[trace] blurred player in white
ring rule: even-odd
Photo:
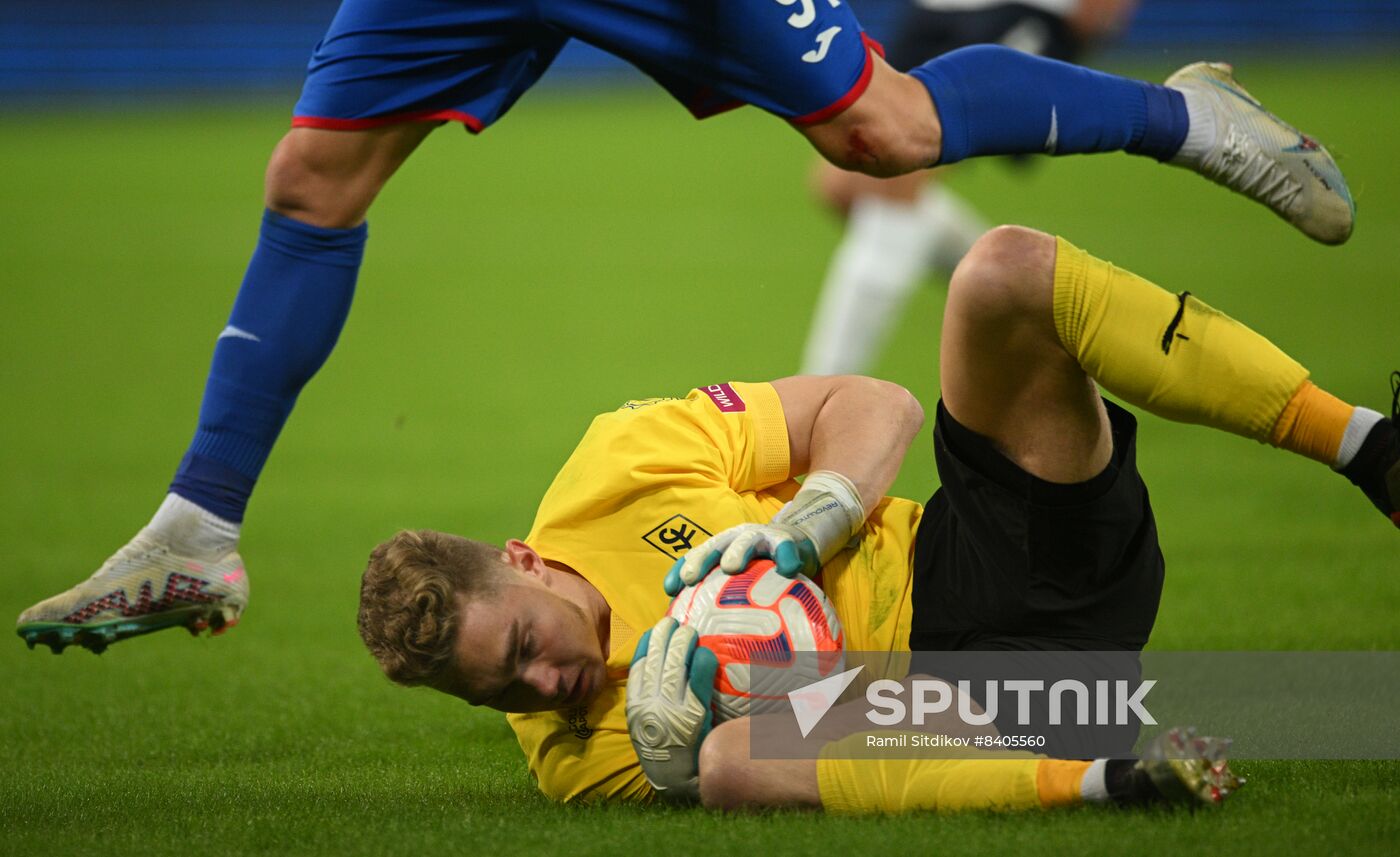
[[[990,227],[980,214],[941,181],[947,168],[883,179],[846,171],[821,160],[813,171],[814,188],[825,203],[845,219],[847,229],[830,262],[801,366],[805,375],[871,372],[897,316],[928,272],[948,276],[976,239]],[[891,65],[901,70],[969,44],[996,43],[1030,54],[1077,63],[1088,49],[1124,31],[1138,0],[907,0],[886,55]]]

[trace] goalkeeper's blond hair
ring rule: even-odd
[[[397,683],[410,686],[428,683],[441,674],[454,655],[460,605],[458,595],[470,599],[493,596],[503,582],[505,571],[499,547],[432,530],[402,531],[373,550],[362,578],[358,619],[359,634],[387,677]]]

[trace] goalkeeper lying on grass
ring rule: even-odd
[[[627,681],[642,630],[657,625],[638,670],[667,654],[667,592],[721,564],[726,572],[742,567],[744,553],[773,554],[788,571],[816,571],[844,626],[847,649],[874,652],[992,649],[1138,650],[1148,641],[1158,604],[1164,568],[1148,496],[1135,465],[1135,419],[1099,396],[1098,385],[1154,414],[1225,430],[1313,458],[1340,471],[1394,522],[1400,490],[1400,443],[1392,417],[1347,405],[1310,383],[1307,370],[1257,334],[1187,294],[1176,296],[1049,235],[1005,226],[980,238],[952,278],[943,324],[940,401],[933,423],[940,488],[927,505],[884,496],[925,417],[919,404],[901,387],[859,377],[795,377],[764,384],[717,384],[676,399],[640,399],[596,419],[543,498],[529,536],[500,548],[432,531],[401,532],[373,552],[362,582],[359,628],[369,648],[391,680],[430,687],[505,712],[541,790],[558,800],[696,798],[713,807],[805,806],[843,812],[1046,808],[1093,800],[1134,803],[1164,800],[1163,782],[1177,799],[1211,800],[1211,786],[1234,782],[1203,756],[1167,763],[1065,761],[1029,756],[960,760],[754,759],[748,750],[748,721],[739,718],[704,733],[704,708],[678,669],[658,684]],[[670,750],[671,763],[641,762],[626,725],[669,708],[669,726],[640,748]],[[823,509],[799,522],[791,509]],[[1029,576],[1063,586],[1026,586]]]

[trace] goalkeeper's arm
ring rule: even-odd
[[[884,496],[895,479],[907,451],[923,424],[923,410],[913,395],[897,384],[861,376],[796,376],[777,380],[772,384],[782,402],[789,439],[791,476],[827,470],[841,475],[853,485],[868,512]]]
[[[797,376],[772,382],[783,406],[790,447],[790,476],[809,474],[803,487],[769,524],[743,524],[715,535],[680,558],[665,579],[665,590],[672,595],[701,579],[718,564],[727,573],[738,573],[755,555],[773,558],[780,573],[791,576],[799,572],[813,573],[840,551],[862,527],[865,519],[892,484],[907,450],[923,423],[922,408],[910,392],[892,383],[856,376]]]

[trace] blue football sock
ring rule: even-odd
[[[1121,150],[1167,161],[1180,149],[1189,125],[1184,99],[1179,92],[1157,85],[1128,79],[994,45],[978,45],[951,51],[908,72],[928,88],[938,112],[944,133],[939,164],[950,164],[972,156],[1029,153],[1070,154]]]
[[[240,522],[253,486],[301,389],[329,356],[347,317],[367,234],[366,224],[353,229],[328,229],[311,226],[266,210],[258,242],[227,324],[217,341],[195,435],[169,490],[228,520]]]

